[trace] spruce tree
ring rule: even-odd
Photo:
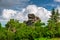
[[[0,30],[2,26],[0,22]]]
[[[56,16],[57,18],[55,10],[56,9],[52,9],[51,15],[52,14],[50,19],[48,21],[48,30],[51,32],[49,32],[51,36],[51,37],[55,37],[56,31]]]

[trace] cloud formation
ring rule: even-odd
[[[11,19],[12,16],[16,16],[15,15],[17,12],[13,10],[9,9],[4,9],[2,13],[3,18],[7,19]]]
[[[19,20],[21,22],[25,21],[23,20],[28,20],[28,14],[31,14],[32,13],[39,17],[42,21],[43,22],[45,22],[45,24],[50,17],[51,13],[51,12],[46,9],[42,7],[38,7],[35,5],[29,5],[25,8],[21,10],[23,11],[19,11],[8,9],[4,9],[2,13],[3,13],[2,16],[3,19],[8,20],[12,18]]]
[[[53,0],[56,2],[60,2],[60,0]]]
[[[48,22],[46,21],[50,18],[51,12],[46,9],[42,7],[38,7],[35,5],[30,5],[26,8],[27,12],[28,13],[32,13],[39,17],[42,21],[43,22]]]

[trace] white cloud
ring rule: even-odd
[[[56,2],[60,2],[60,0],[53,0]]]
[[[31,14],[32,13],[39,17],[42,21],[43,22],[45,22],[45,24],[50,17],[51,13],[51,12],[46,9],[42,7],[38,7],[35,5],[29,5],[25,8],[21,10],[23,11],[19,11],[8,9],[4,9],[2,13],[3,13],[2,16],[2,18],[5,18],[2,20],[6,19],[4,20],[8,20],[12,18],[20,20],[22,23],[24,20],[28,20],[28,14]]]
[[[38,7],[35,5],[29,5],[27,6],[25,11],[27,11],[27,13],[32,13],[36,14],[38,10]]]
[[[9,9],[4,9],[2,13],[2,18],[4,19],[0,20],[0,21],[4,20],[8,21],[8,20],[13,18],[14,19],[20,20],[22,23],[24,20],[28,20],[28,18],[25,14],[24,16],[24,9],[21,11],[20,12],[15,10]]]
[[[46,9],[42,7],[38,7],[35,5],[30,5],[26,8],[27,12],[28,13],[32,13],[39,17],[43,22],[48,22],[46,21],[50,18],[51,12]]]
[[[2,13],[3,18],[8,19],[9,19],[17,13],[18,12],[10,9],[4,9]]]

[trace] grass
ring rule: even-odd
[[[60,38],[50,38],[52,39],[46,38],[38,38],[34,40],[60,40]]]

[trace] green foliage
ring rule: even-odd
[[[18,27],[19,25],[19,21],[18,20],[10,19],[10,21],[7,21],[9,22],[5,25],[7,29],[8,28],[10,27],[10,28],[14,27]]]
[[[8,21],[6,25],[4,26],[6,27],[2,27],[1,22],[0,25],[0,40],[34,40],[36,38],[40,38],[42,40],[43,40],[45,39],[40,37],[52,38],[55,37],[60,37],[60,27],[59,16],[58,9],[55,13],[55,10],[53,8],[51,17],[48,21],[48,22],[47,26],[39,20],[33,23],[33,25],[29,26],[30,25],[26,25],[26,23],[19,23],[19,21],[18,20],[10,19],[10,21]],[[45,40],[47,40],[46,38]],[[38,39],[38,40],[39,40],[39,39]]]
[[[6,40],[6,36],[7,38],[6,33],[6,32],[5,28],[2,27],[0,30],[0,40]]]
[[[59,22],[58,18],[59,20],[59,14],[57,9],[57,11],[56,13],[54,8],[52,11],[52,13],[51,17],[48,21],[48,23],[47,27],[49,31],[48,32],[50,33],[50,37],[57,37],[55,36],[59,33],[57,31],[59,30],[57,30],[59,27],[57,25],[58,22],[59,24],[58,20]]]
[[[34,39],[37,40],[60,40],[60,38],[36,38],[38,39]]]
[[[7,40],[14,40],[14,37],[15,35],[12,31],[8,30],[6,34],[7,34],[6,37],[7,35]]]

